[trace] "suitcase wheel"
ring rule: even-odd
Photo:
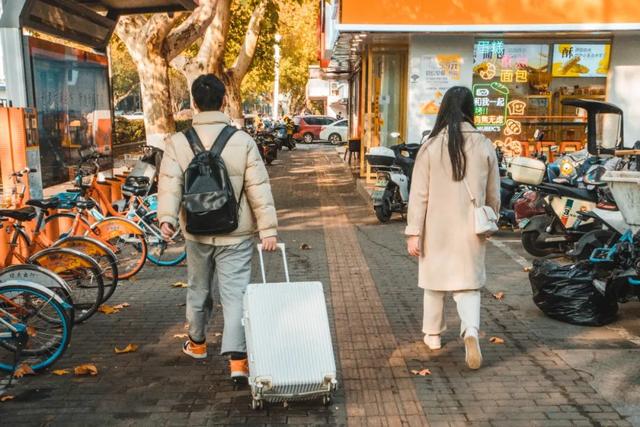
[[[264,409],[264,401],[262,400],[253,399],[251,404],[251,408],[254,410],[260,410]]]
[[[331,395],[324,395],[322,399],[322,402],[324,406],[328,406],[331,405],[332,401]]]

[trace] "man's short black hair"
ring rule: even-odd
[[[195,106],[201,111],[216,111],[221,109],[225,94],[225,88],[224,83],[213,74],[205,74],[200,76],[193,82],[191,90]]]

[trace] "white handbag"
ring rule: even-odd
[[[467,183],[466,179],[462,179],[466,188],[474,208],[475,233],[478,235],[491,235],[499,230],[498,223],[498,218],[496,212],[490,207],[485,205],[483,206],[477,206],[476,199],[473,195]]]

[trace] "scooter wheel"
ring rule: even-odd
[[[537,241],[540,234],[536,231],[529,231],[521,234],[521,241],[524,248],[529,254],[538,257],[543,257],[548,255],[551,253],[559,252],[559,247],[558,249],[547,247],[542,247]]]

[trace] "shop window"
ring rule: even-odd
[[[610,45],[608,41],[596,42],[575,42],[569,43],[553,40],[544,42],[528,43],[510,40],[478,40],[475,45],[474,59],[473,91],[475,99],[475,125],[509,156],[527,154],[540,148],[540,144],[536,145],[533,137],[536,129],[544,133],[544,147],[563,146],[562,142],[585,142],[585,118],[583,113],[563,106],[562,101],[569,98],[584,98],[604,100],[607,73],[609,64]]]

